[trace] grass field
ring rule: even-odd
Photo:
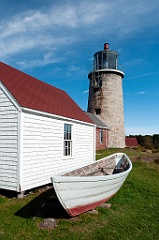
[[[41,217],[33,218],[34,214],[46,200],[51,190],[42,193],[36,192],[29,194],[22,199],[18,199],[0,195],[0,240],[29,240],[33,239],[40,240],[88,240],[105,239],[109,240],[113,239],[132,240],[155,240],[159,239],[159,164],[154,162],[153,158],[155,159],[153,154],[147,154],[133,150],[123,149],[132,158],[133,164],[133,169],[120,191],[108,202],[112,204],[110,209],[99,207],[97,208],[98,214],[85,213],[75,218],[71,219],[67,218],[64,212],[58,220],[56,228],[52,230],[40,229],[39,224],[44,218]],[[114,152],[121,151],[118,149],[108,149],[97,153],[97,159]]]

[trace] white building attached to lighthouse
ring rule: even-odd
[[[1,62],[0,63],[0,189],[4,189],[19,192],[51,183],[50,176],[69,171],[78,167],[92,163],[95,159],[95,126],[91,120],[67,94],[67,93],[26,74]]]

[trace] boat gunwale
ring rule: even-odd
[[[86,167],[100,161],[108,159],[113,156],[121,154],[121,157],[119,158],[119,162],[121,158],[122,157],[125,156],[128,161],[130,167],[122,172],[116,173],[113,174],[113,173],[106,175],[98,175],[94,176],[92,175],[88,175],[78,176],[80,175],[75,176],[71,175],[73,176],[58,175],[51,177],[52,182],[56,183],[61,182],[86,182],[104,181],[113,180],[111,179],[119,178],[121,176],[129,174],[129,173],[132,169],[132,163],[128,156],[124,153],[117,153],[110,155],[107,157],[105,157],[93,162],[92,164],[88,164],[84,166],[83,167]],[[76,169],[69,171],[71,172],[76,170],[80,168],[77,168]],[[117,167],[117,163],[118,163],[117,161],[116,165]]]
[[[106,181],[119,178],[124,175],[126,175],[130,172],[132,168],[127,169],[126,171],[118,173],[106,175],[98,176],[61,176],[51,177],[52,181],[56,183],[61,182],[87,182],[85,181],[89,182],[102,181]]]
[[[110,173],[112,174],[106,175],[96,175],[92,176],[90,175],[78,176],[80,175],[74,176],[66,176],[58,175],[51,177],[52,182],[57,196],[61,204],[68,214],[72,217],[76,216],[87,211],[96,207],[100,205],[99,204],[103,203],[111,198],[116,194],[123,184],[131,170],[132,170],[132,163],[128,156],[124,153],[116,153],[103,158],[98,160],[96,161],[104,160],[108,159],[114,155],[118,155],[119,156],[115,158],[116,162],[115,168],[119,162],[124,155],[127,160],[129,165],[127,169],[122,172]],[[90,202],[89,204],[82,204],[84,203],[79,204],[75,204],[71,206],[69,206],[63,198],[58,189],[58,186],[70,183],[79,182],[77,183],[83,182],[87,182],[86,184],[90,182],[95,182],[100,181],[104,182],[108,181],[112,181],[119,178],[123,179],[122,180],[120,186],[111,195],[104,198],[99,201]],[[80,167],[70,171],[71,172],[80,168],[85,167],[91,165],[91,164],[88,164],[87,165]],[[96,162],[95,160],[92,164],[95,163]]]

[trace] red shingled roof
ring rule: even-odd
[[[134,137],[126,137],[125,140],[126,147],[137,147],[138,145],[137,139]]]
[[[82,121],[92,123],[92,122],[89,118],[80,108],[68,95],[65,91],[59,89],[41,81],[22,72],[12,67],[0,62],[0,80],[6,87],[12,95],[22,107],[26,107],[27,108],[44,112],[61,116]]]

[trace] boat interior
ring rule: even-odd
[[[106,175],[115,174],[126,171],[129,167],[129,163],[127,159],[124,155],[122,157],[116,165],[116,155],[114,155],[109,158],[101,159],[103,160],[98,160],[91,164],[77,169],[66,173],[62,176],[99,176]]]

